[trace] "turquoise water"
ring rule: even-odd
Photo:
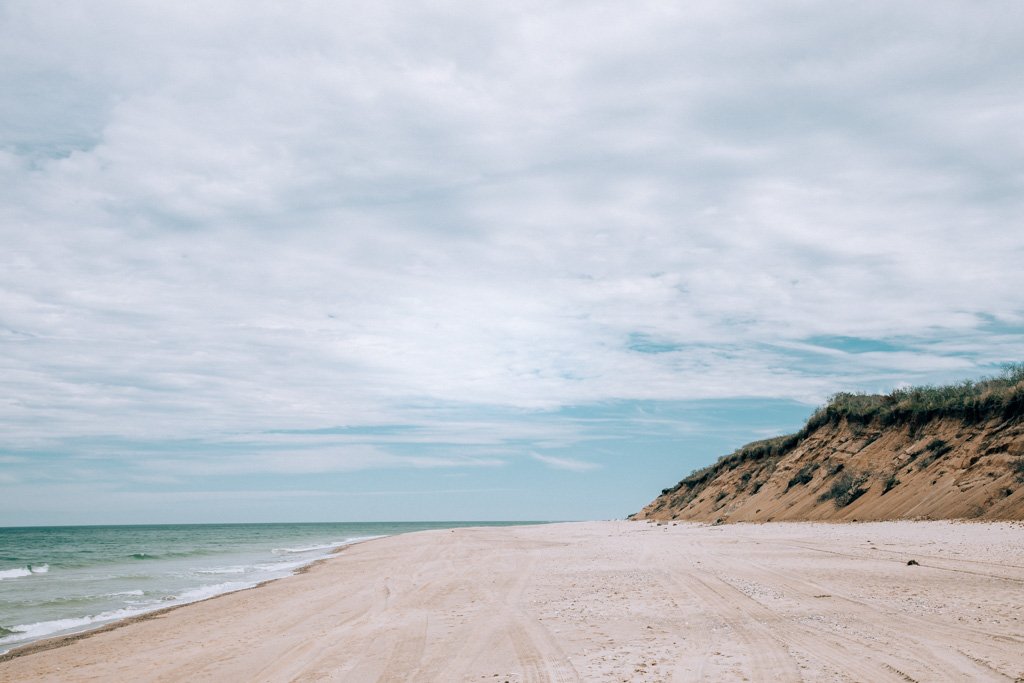
[[[113,526],[0,528],[0,652],[46,637],[80,631],[161,608],[183,604],[290,575],[300,567],[327,556],[335,548],[368,539],[420,530],[469,526],[505,526],[524,522],[440,522],[432,523],[335,523]]]

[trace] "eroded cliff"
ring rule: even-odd
[[[999,378],[947,387],[904,390],[885,396],[840,395],[814,415],[800,433],[748,445],[689,476],[660,495],[633,519],[720,521],[943,519],[1024,519],[1024,373],[1018,365]]]

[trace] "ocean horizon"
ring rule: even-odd
[[[507,526],[542,523],[538,521],[441,521],[429,522],[166,524],[0,527],[0,653],[49,637],[76,633],[165,608],[187,604],[294,574],[298,569],[331,555],[336,549],[370,539],[416,531],[475,526]]]

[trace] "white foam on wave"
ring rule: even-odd
[[[169,595],[158,601],[135,602],[136,607],[127,607],[82,617],[61,619],[16,625],[8,628],[10,634],[0,638],[0,646],[19,644],[58,634],[85,630],[90,627],[137,616],[163,608],[192,603],[222,594],[253,587],[256,583],[246,582],[229,582],[209,585],[186,591],[178,595]],[[134,590],[108,594],[112,596],[136,596],[144,594],[142,590]]]
[[[36,574],[43,574],[49,571],[49,564],[41,564],[39,565],[28,565],[24,567],[2,570],[0,570],[0,580],[4,580],[27,577]]]
[[[384,537],[382,536],[368,536],[364,537],[356,537],[333,543],[314,546],[302,549],[274,549],[274,553],[279,555],[283,553],[310,553],[316,550],[321,551],[315,555],[308,555],[304,557],[284,560],[279,562],[258,564],[254,565],[254,569],[275,574],[289,574],[300,568],[307,566],[318,560],[330,557],[331,551],[358,543]]]
[[[202,600],[222,594],[254,587],[256,584],[252,582],[240,582],[236,581],[202,586],[185,592],[177,596],[171,598],[174,604],[185,604]]]
[[[232,581],[201,586],[175,595],[168,595],[159,600],[123,601],[131,606],[84,617],[60,619],[13,626],[7,629],[11,633],[0,638],[0,646],[14,646],[50,636],[81,631],[110,622],[129,618],[164,608],[192,603],[219,595],[255,587],[260,581],[291,575],[298,569],[330,555],[327,551],[384,536],[352,537],[340,542],[293,549],[275,549],[272,553],[307,554],[303,557],[274,563],[253,565],[251,569],[266,573],[252,581]],[[46,573],[49,569],[48,565],[42,565],[0,571],[0,579],[25,577],[37,573]],[[196,570],[196,573],[215,574],[247,573],[251,568],[238,565],[234,566]],[[143,590],[130,590],[107,594],[111,597],[143,596]],[[0,653],[6,651],[9,647],[0,647]],[[322,551],[311,556],[316,551]]]
[[[0,644],[17,643],[23,641],[34,640],[65,631],[71,631],[80,629],[84,627],[138,615],[150,610],[139,608],[134,609],[118,609],[94,615],[77,618],[69,618],[18,625],[9,628],[13,633],[0,639]]]
[[[320,550],[324,550],[336,547],[344,542],[337,543],[323,544],[299,548],[276,548],[271,551],[276,555],[289,554],[295,554],[311,552]]]
[[[32,572],[27,568],[15,568],[17,569],[0,570],[0,580],[4,580],[31,576]]]
[[[329,550],[354,544],[363,541],[379,538],[382,536],[366,536],[362,537],[356,537],[345,539],[341,541],[298,548],[277,548],[272,550],[275,555],[290,554],[307,553],[316,551]]]
[[[289,573],[297,569],[310,564],[310,560],[306,559],[301,560],[283,561],[284,562],[258,564],[254,565],[254,569],[264,572],[277,573]]]
[[[226,567],[220,567],[205,569],[198,569],[194,571],[199,574],[241,574],[246,572],[250,569],[245,566],[230,566]]]

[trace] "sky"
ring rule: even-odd
[[[281,521],[607,519],[633,513],[686,474],[749,441],[796,430],[830,394],[983,377],[1024,356],[1024,6],[1016,2],[516,2],[156,2],[0,0],[0,525]]]

